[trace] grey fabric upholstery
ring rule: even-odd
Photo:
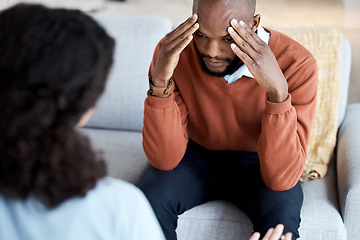
[[[109,77],[105,91],[98,104],[94,115],[86,126],[90,127],[94,127],[114,129],[133,130],[141,131],[142,125],[143,106],[148,86],[148,71],[155,47],[159,40],[167,33],[171,30],[171,23],[169,19],[161,16],[141,16],[119,17],[108,17],[96,17],[107,29],[110,35],[116,39],[116,50],[113,68]]]
[[[104,129],[84,128],[80,130],[91,139],[93,147],[101,153],[107,164],[108,175],[112,177],[119,178],[132,183],[136,185],[140,179],[144,171],[149,164],[143,151],[142,146],[142,136],[141,132],[112,130]]]
[[[156,44],[171,28],[171,23],[167,18],[158,16],[139,16],[135,17],[96,17],[117,41],[117,45],[114,66],[104,94],[96,107],[94,115],[88,124],[81,131],[90,138],[94,148],[102,151],[107,162],[109,175],[137,184],[145,169],[149,165],[142,148],[142,137],[141,133],[144,101],[148,87],[147,74],[150,61]],[[351,61],[351,49],[348,41],[345,37],[342,48],[342,78],[339,111],[339,125],[341,125],[338,141],[337,156],[333,160],[326,178],[315,180],[302,184],[304,191],[304,205],[301,213],[302,221],[300,228],[301,240],[334,240],[359,239],[360,233],[360,161],[359,157],[360,153],[360,128],[358,124],[360,120],[360,105],[346,107]],[[246,215],[234,205],[224,201],[212,201],[189,210],[180,216],[177,232],[179,240],[226,239],[248,239],[252,231],[252,224]]]
[[[304,195],[304,201],[301,216],[302,220],[299,231],[300,231],[300,239],[337,239],[346,240],[346,230],[341,215],[339,214],[339,210],[337,188],[337,184],[335,164],[335,159],[333,159],[329,166],[328,174],[322,179],[313,180],[302,184]]]
[[[352,104],[347,107],[345,119],[340,129],[338,136],[337,163],[339,198],[341,211],[345,225],[347,230],[348,240],[360,239],[360,123],[360,104]]]
[[[346,108],[348,100],[348,96],[349,84],[351,68],[351,46],[349,40],[345,37],[344,36],[341,48],[341,63],[342,67],[341,72],[340,94],[339,105],[339,118],[338,126],[339,128],[344,119],[345,115]]]

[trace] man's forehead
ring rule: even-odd
[[[254,0],[234,0],[229,2],[237,2],[237,4],[232,3],[226,4],[226,0],[194,0],[193,13],[197,13],[199,17],[199,21],[212,21],[215,23],[219,22],[226,23],[230,23],[231,19],[235,18],[235,19],[239,20],[250,21],[255,14],[254,10],[248,3],[248,1],[256,1]]]
[[[233,19],[247,21],[248,14],[245,9],[238,8],[234,9],[220,9],[209,11],[212,9],[206,8],[198,8],[198,12],[196,12],[198,15],[198,21],[200,25],[199,30],[206,35],[226,36],[228,34],[227,29],[230,25],[230,21]]]
[[[210,7],[215,8],[230,9],[239,8],[239,7],[248,9],[246,10],[253,13],[252,14],[256,13],[255,12],[256,0],[194,0],[193,3],[193,8],[194,12],[198,10],[199,7],[205,7],[209,8]]]
[[[210,5],[219,4],[224,5],[222,6],[227,7],[231,8],[237,6],[235,5],[244,4],[249,4],[253,2],[257,2],[254,0],[194,0],[193,3],[194,5],[199,4],[210,6]]]

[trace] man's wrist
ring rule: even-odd
[[[175,84],[173,80],[171,78],[168,82],[167,85],[163,86],[159,86],[154,84],[152,76],[150,76],[149,79],[149,94],[153,96],[160,97],[162,98],[167,97],[173,92],[175,88]]]
[[[151,77],[152,83],[157,87],[166,87],[169,83],[170,79],[164,80],[162,80],[156,77],[157,76],[150,76],[149,79],[150,81],[150,77]]]
[[[284,78],[284,83],[275,88],[274,88],[270,91],[268,91],[268,99],[270,102],[279,103],[284,102],[288,97],[288,86],[286,81]]]
[[[268,99],[270,102],[279,103],[284,102],[288,97],[288,91],[280,93],[269,93],[268,95]]]

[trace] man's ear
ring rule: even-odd
[[[260,14],[256,14],[253,18],[250,24],[250,28],[255,32],[260,24],[260,20],[261,18]]]

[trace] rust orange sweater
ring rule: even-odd
[[[281,103],[273,103],[267,100],[267,92],[257,84],[256,80],[245,76],[229,85],[224,79],[207,75],[202,69],[199,57],[192,42],[182,53],[178,65],[174,72],[173,79],[178,87],[168,98],[160,98],[148,95],[145,101],[143,136],[143,148],[151,164],[156,168],[162,170],[170,170],[176,167],[184,155],[189,137],[207,149],[216,150],[229,150],[258,152],[260,160],[260,169],[263,180],[269,189],[280,191],[289,189],[297,183],[303,171],[312,122],[315,110],[317,86],[317,64],[311,53],[298,43],[286,36],[273,30],[267,29],[271,35],[269,44],[288,83],[289,94],[288,99]],[[149,72],[151,76],[161,45],[161,40],[155,50]]]

